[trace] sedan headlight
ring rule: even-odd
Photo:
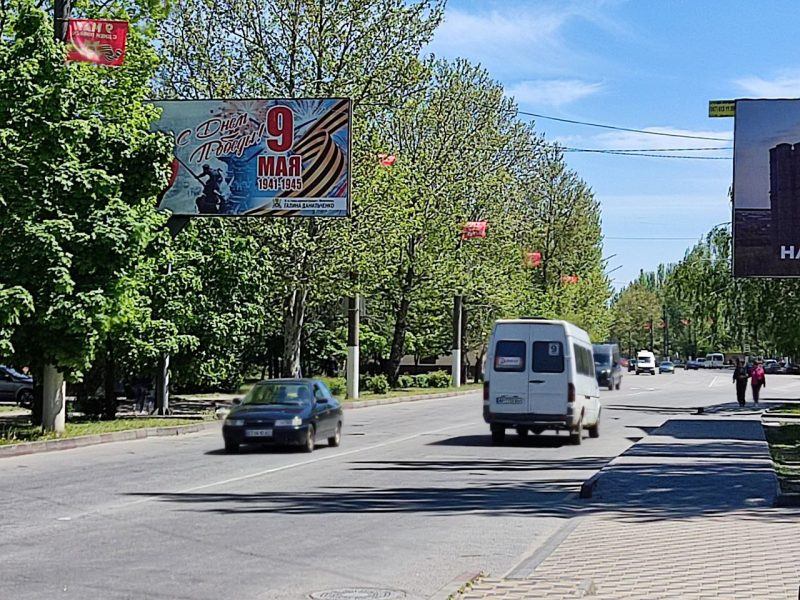
[[[275,427],[297,427],[302,425],[302,419],[300,416],[296,416],[291,419],[279,419],[275,421]]]
[[[244,424],[244,420],[242,419],[231,419],[229,418],[225,420],[225,425],[228,426],[232,426],[236,427],[243,426]]]

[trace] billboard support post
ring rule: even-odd
[[[453,332],[452,355],[452,365],[451,369],[452,381],[454,387],[461,387],[461,356],[462,352],[461,335],[462,304],[463,298],[461,295],[455,295],[453,306]]]
[[[348,331],[347,352],[346,392],[348,399],[357,400],[359,397],[359,366],[360,362],[359,343],[360,312],[359,309],[359,294],[347,298]]]
[[[160,415],[167,415],[171,413],[169,405],[169,377],[170,355],[166,353],[159,358],[156,376],[156,412]],[[166,225],[173,239],[184,229],[189,222],[190,217],[186,216],[170,216]],[[172,272],[172,263],[170,260],[167,264],[165,276],[169,277]]]

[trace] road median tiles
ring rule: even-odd
[[[65,450],[106,443],[144,439],[148,437],[160,437],[194,433],[219,427],[220,421],[214,421],[185,425],[141,428],[66,438],[27,442],[0,446],[0,458],[45,452]]]

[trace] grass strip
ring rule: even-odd
[[[59,437],[54,433],[43,434],[40,427],[27,424],[8,424],[0,425],[0,446],[28,442],[70,438],[87,435],[93,435],[138,429],[196,424],[203,422],[197,419],[163,418],[124,418],[105,421],[88,421],[66,422],[66,432]]]

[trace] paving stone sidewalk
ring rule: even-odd
[[[795,509],[772,509],[776,481],[758,417],[672,419],[605,468],[592,499],[576,502],[578,524],[548,556],[539,558],[525,570],[525,563],[513,571],[513,578],[485,578],[462,596],[463,600],[494,599],[568,599],[585,597],[600,600],[747,599],[766,600],[797,599],[800,582],[800,513]]]

